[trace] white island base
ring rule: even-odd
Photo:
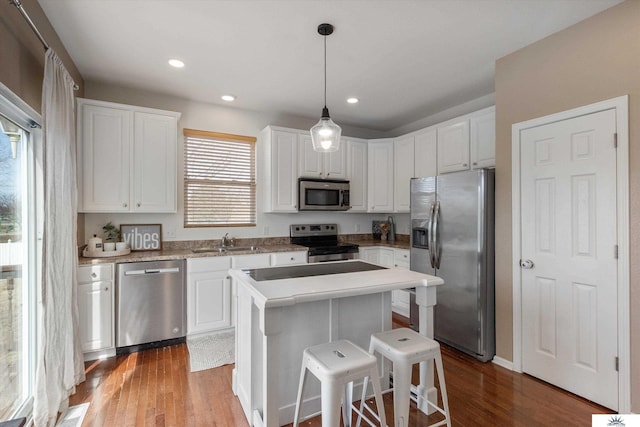
[[[309,346],[341,339],[347,339],[368,350],[370,334],[391,329],[391,290],[416,287],[416,300],[420,308],[420,333],[433,338],[433,307],[436,301],[436,286],[443,283],[441,278],[401,269],[383,269],[378,270],[263,281],[256,281],[241,270],[230,270],[231,275],[237,280],[236,301],[236,364],[233,373],[233,390],[238,397],[250,425],[276,427],[291,423],[293,418],[303,350]],[[310,377],[305,390],[302,418],[320,412],[320,383]],[[432,401],[436,399],[437,391],[433,386],[433,366],[422,363],[418,393]],[[381,365],[380,375],[383,389],[387,388],[389,364]],[[354,397],[361,394],[361,383],[354,388]],[[427,412],[426,404],[420,410]]]

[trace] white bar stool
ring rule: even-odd
[[[362,416],[371,426],[375,426],[352,402],[352,382],[360,378],[364,379],[363,389],[366,393],[367,383],[369,379],[373,386],[381,426],[386,426],[386,419],[379,380],[376,357],[347,340],[343,340],[310,347],[304,350],[296,405],[293,424],[294,427],[298,426],[307,371],[311,372],[321,383],[321,393],[322,427],[340,427],[340,407],[342,403],[342,414],[345,427],[351,426],[351,409],[359,415],[358,421]],[[374,413],[369,407],[370,412]]]
[[[444,409],[427,400],[427,404],[445,416],[444,420],[432,424],[427,427],[434,427],[446,424],[451,427],[447,394],[444,376],[443,367],[439,343],[407,328],[399,328],[372,334],[369,352],[374,355],[376,351],[393,362],[394,427],[408,427],[409,415],[409,405],[411,397],[411,377],[413,364],[435,360],[441,395]],[[365,397],[363,392],[360,409],[362,413],[365,408],[371,412],[370,408],[365,404]],[[359,417],[356,426],[361,425]],[[419,394],[418,399],[423,398]]]

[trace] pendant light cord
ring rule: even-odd
[[[327,35],[323,36],[324,40],[324,106],[326,109],[327,89],[327,60],[326,49],[326,45]]]

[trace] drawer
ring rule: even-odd
[[[214,257],[192,258],[187,258],[187,273],[203,272],[216,271],[226,271],[231,268],[231,257],[227,256],[212,256]]]
[[[232,268],[238,269],[239,268],[258,268],[269,267],[271,258],[269,254],[252,254],[250,255],[244,255],[234,256],[232,263]]]
[[[307,264],[307,251],[298,251],[294,252],[287,252],[271,253],[271,265],[274,266],[282,265],[303,264]]]
[[[395,250],[394,259],[394,263],[396,267],[409,269],[410,265],[410,250],[397,249]]]
[[[84,283],[98,281],[113,281],[113,264],[97,264],[95,265],[79,266],[78,269],[77,279],[79,283]]]

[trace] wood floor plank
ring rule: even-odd
[[[238,399],[233,394],[231,387],[233,364],[198,372],[190,372],[189,357],[186,344],[118,356],[104,360],[86,363],[87,381],[79,385],[70,400],[70,405],[92,402],[82,426],[145,426],[244,427],[248,426]],[[497,426],[541,426],[554,425],[583,426],[591,424],[591,413],[612,413],[607,409],[529,376],[513,372],[491,363],[482,363],[445,345],[441,345],[453,427]],[[436,421],[440,415],[428,416],[418,411],[413,403],[410,408],[409,427],[426,425]],[[389,427],[393,425],[393,402],[390,394],[384,398]],[[321,427],[321,418],[317,417],[302,424],[311,427]],[[404,326],[401,319],[395,318],[394,326]]]

